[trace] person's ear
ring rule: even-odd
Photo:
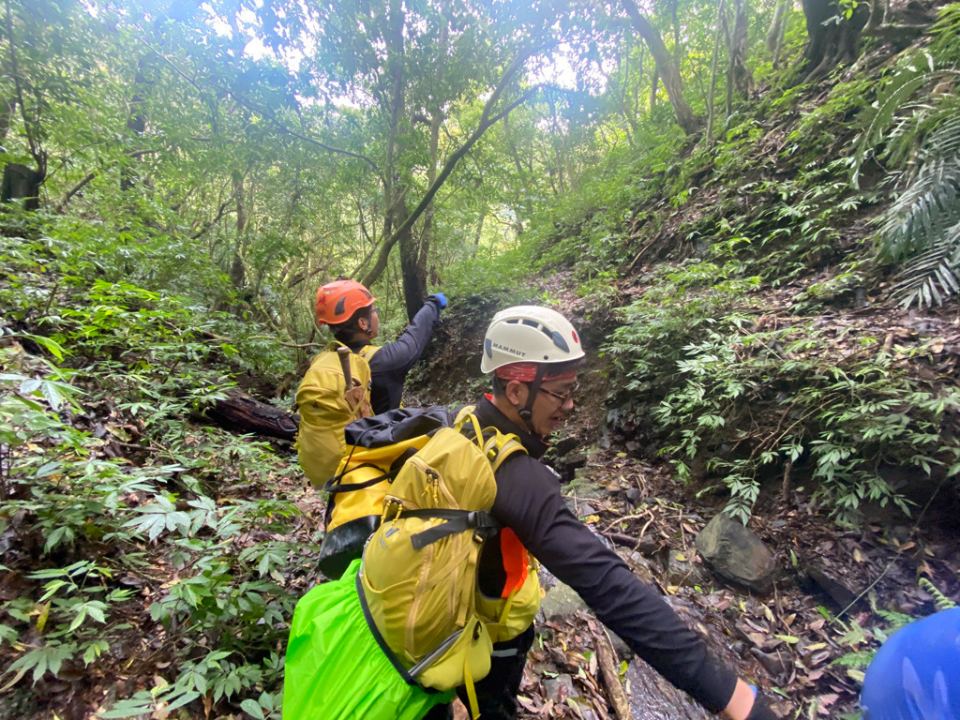
[[[529,389],[526,384],[516,380],[512,380],[507,383],[505,390],[506,397],[510,404],[516,406],[520,406],[525,405]]]
[[[370,320],[367,318],[358,318],[358,326],[362,332],[368,332],[370,328]]]

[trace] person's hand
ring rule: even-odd
[[[732,720],[779,720],[758,692],[754,686],[748,684],[742,679],[738,679],[734,692],[729,703],[722,713],[722,717]]]
[[[443,293],[436,293],[427,298],[436,300],[438,305],[441,310],[447,307],[447,299]]]

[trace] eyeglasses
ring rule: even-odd
[[[577,391],[579,387],[579,383],[576,383],[570,388],[566,394],[560,394],[546,389],[542,387],[538,388],[539,392],[544,393],[560,401],[563,406],[569,401],[573,400],[573,396]]]

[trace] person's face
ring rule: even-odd
[[[551,434],[562,424],[575,405],[573,395],[577,386],[577,378],[571,378],[562,380],[547,380],[542,382],[531,411],[530,429],[536,434],[544,436]]]

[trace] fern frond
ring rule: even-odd
[[[930,79],[927,72],[919,72],[912,66],[897,74],[892,80],[887,95],[866,113],[867,128],[860,137],[854,155],[854,167],[851,180],[854,187],[859,187],[859,173],[862,166],[880,143],[886,130],[890,127],[897,111],[912,95]]]
[[[862,115],[861,121],[867,128],[859,137],[855,150],[851,181],[854,187],[859,187],[859,174],[863,164],[875,153],[877,147],[888,141],[887,132],[897,119],[897,114],[920,88],[946,78],[954,78],[960,81],[960,71],[952,69],[936,69],[933,57],[926,53],[921,53],[909,59],[906,65],[890,81],[879,100]],[[920,106],[923,110],[914,120],[916,131],[922,130],[923,122],[932,115],[937,119],[942,116],[938,108],[927,106]],[[903,135],[910,128],[909,124],[902,124],[898,134]],[[904,142],[899,142],[900,150],[899,155],[903,154]],[[945,100],[945,105],[950,106],[950,102]]]
[[[886,631],[890,634],[913,622],[916,618],[908,614],[892,611],[880,609],[875,609],[878,613],[890,626]]]
[[[885,147],[880,156],[890,167],[896,168],[903,167],[911,157],[924,138],[930,138],[942,125],[956,121],[960,116],[960,99],[954,94],[945,94],[933,98],[933,103],[914,103],[906,105],[896,119],[885,141]],[[946,146],[940,154],[946,158],[955,152]]]
[[[958,39],[960,39],[960,3],[955,2],[941,9],[937,20],[931,28],[931,34],[934,38],[930,51],[934,53],[942,60],[947,62],[960,60],[960,53],[958,53]]]
[[[930,145],[936,148],[936,154],[942,157],[960,157],[960,114],[956,114],[957,108],[952,108],[950,112],[943,121],[930,136]]]
[[[957,604],[947,597],[927,578],[924,577],[919,580],[920,587],[933,596],[939,610],[944,610],[956,608]]]
[[[933,157],[923,165],[916,179],[881,217],[882,227],[883,253],[897,263],[916,253],[931,247],[944,232],[960,220],[960,154],[949,158]],[[956,126],[960,135],[960,122]]]
[[[912,259],[903,269],[901,273],[902,280],[893,288],[895,293],[905,295],[900,306],[907,308],[916,303],[922,307],[942,304],[945,298],[960,291],[960,222],[946,231],[931,249]]]

